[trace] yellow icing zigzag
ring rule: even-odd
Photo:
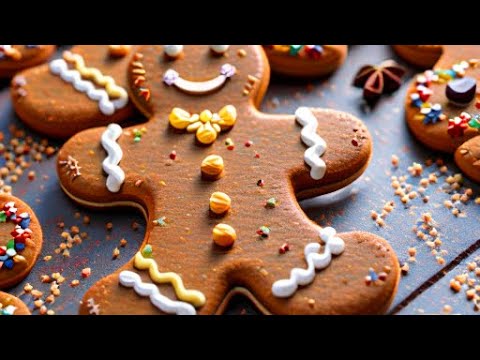
[[[205,304],[206,298],[202,292],[195,290],[189,290],[185,289],[182,279],[178,274],[171,272],[167,272],[163,273],[159,272],[156,261],[153,259],[143,257],[142,252],[137,252],[134,261],[134,266],[140,270],[149,270],[149,274],[152,280],[156,283],[162,284],[163,283],[171,283],[179,300],[188,302],[197,307]]]
[[[85,61],[81,55],[72,53],[66,50],[63,55],[65,61],[69,62],[74,64],[75,69],[79,72],[82,77],[86,79],[91,80],[96,84],[105,88],[106,91],[109,96],[115,98],[124,98],[128,97],[126,90],[116,84],[114,79],[110,76],[106,76],[101,73],[101,71],[96,68],[88,67],[85,66]]]

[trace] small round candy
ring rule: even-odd
[[[463,78],[457,79],[449,82],[446,88],[446,97],[454,104],[462,106],[463,105],[467,105],[474,99],[476,92],[476,80],[471,77],[465,77]]]
[[[183,51],[183,45],[164,45],[164,49],[167,56],[174,58],[178,57]]]
[[[218,245],[224,247],[228,247],[233,245],[237,238],[236,231],[230,226],[226,224],[219,224],[214,227],[213,232],[213,241]]]
[[[213,192],[210,198],[210,210],[215,213],[218,214],[222,214],[226,212],[230,209],[231,205],[231,198],[226,194],[222,192]]]
[[[210,45],[210,48],[214,53],[219,54],[223,54],[227,51],[228,51],[230,45]]]
[[[224,162],[222,157],[218,155],[208,155],[201,163],[201,168],[202,176],[207,177],[218,178],[222,173],[224,169]]]

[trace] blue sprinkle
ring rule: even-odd
[[[12,269],[14,265],[14,261],[11,259],[9,259],[4,262],[4,266],[8,269]]]
[[[450,69],[448,70],[446,70],[445,73],[449,75],[453,78],[456,78],[456,72],[454,70]]]
[[[21,243],[17,243],[15,244],[15,248],[17,251],[21,251],[25,249],[25,244]]]
[[[22,229],[25,229],[29,227],[30,223],[30,218],[26,218],[22,220],[19,225],[20,225]]]
[[[378,280],[378,276],[374,270],[370,269],[369,271],[369,275],[373,283],[374,282]]]
[[[412,106],[416,107],[417,108],[421,108],[421,107],[423,103],[421,99],[417,99],[412,101]]]
[[[8,259],[10,257],[7,255],[2,255],[4,256],[0,256],[0,261],[4,261]]]

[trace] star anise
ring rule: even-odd
[[[354,80],[353,85],[357,87],[363,88],[363,98],[369,102],[375,102],[383,94],[391,93],[397,90],[401,85],[401,79],[405,73],[407,71],[393,60],[385,60],[379,66],[370,65],[363,66],[357,73]]]

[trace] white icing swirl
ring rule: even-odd
[[[122,128],[117,124],[111,123],[102,134],[101,141],[102,147],[107,151],[107,156],[102,163],[103,169],[108,175],[106,182],[107,189],[111,192],[118,192],[125,179],[125,173],[118,165],[123,156],[123,151],[116,141],[122,135]]]
[[[183,45],[164,45],[164,50],[167,55],[174,58],[179,56],[182,52],[183,50]]]
[[[220,70],[220,75],[212,79],[205,81],[193,81],[187,80],[181,77],[179,73],[172,69],[167,70],[164,74],[163,80],[165,84],[169,86],[173,85],[186,93],[196,95],[201,95],[210,93],[222,87],[230,77],[236,74],[236,68],[229,64],[223,64]]]
[[[313,179],[318,180],[324,177],[326,170],[326,164],[321,158],[326,151],[327,145],[323,138],[317,134],[318,121],[310,109],[306,107],[301,107],[296,110],[295,115],[297,122],[303,126],[301,133],[302,142],[309,147],[304,154],[304,160],[311,168],[310,174]]]
[[[128,95],[111,101],[108,94],[105,90],[96,88],[93,82],[87,80],[83,80],[80,73],[75,69],[69,69],[66,61],[62,59],[57,59],[50,62],[50,71],[54,74],[60,76],[65,81],[72,84],[77,91],[85,93],[90,99],[98,102],[100,111],[105,115],[111,115],[118,109],[120,109],[126,106],[128,102]]]
[[[343,240],[336,236],[336,230],[330,227],[327,227],[320,230],[319,234],[321,238],[325,243],[325,248],[324,253],[320,254],[318,252],[322,246],[318,243],[310,243],[305,246],[304,253],[306,261],[308,265],[307,269],[295,268],[291,270],[290,277],[289,279],[282,279],[275,282],[272,287],[272,292],[275,297],[284,298],[292,296],[296,291],[299,285],[307,285],[313,282],[316,274],[315,269],[321,270],[327,267],[331,263],[332,255],[339,255],[344,251],[345,245]]]
[[[119,275],[119,280],[122,285],[126,287],[133,287],[135,291],[138,295],[146,297],[148,296],[153,305],[162,311],[169,314],[184,315],[196,315],[196,310],[191,304],[181,301],[173,301],[161,294],[156,285],[149,283],[142,282],[142,281],[139,275],[130,271],[122,271]]]

